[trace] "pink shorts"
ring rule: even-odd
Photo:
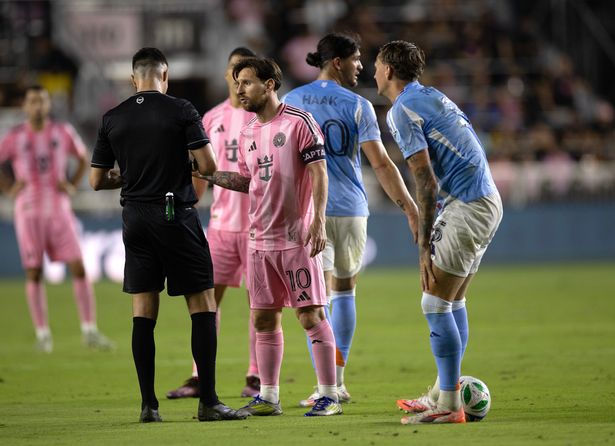
[[[232,287],[240,287],[242,278],[246,276],[247,269],[248,243],[248,233],[223,231],[213,228],[208,228],[207,233],[207,239],[209,244],[214,270],[214,283],[218,285],[226,285]]]
[[[74,214],[70,211],[59,211],[55,214],[48,216],[24,215],[16,211],[15,218],[15,229],[21,256],[23,268],[40,268],[43,263],[43,256],[45,252],[52,261],[68,262],[82,258]]]
[[[320,306],[326,305],[327,300],[322,265],[322,259],[320,254],[313,258],[309,256],[311,246],[278,251],[267,251],[249,250],[248,275],[248,289],[250,297],[250,308],[255,309],[277,309],[285,307],[295,308],[315,305]]]

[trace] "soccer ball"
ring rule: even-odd
[[[481,421],[487,414],[491,405],[491,399],[489,390],[485,383],[479,379],[471,376],[460,376],[460,390],[462,402],[467,421]]]

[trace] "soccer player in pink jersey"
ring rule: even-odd
[[[247,271],[247,256],[249,220],[248,216],[249,200],[247,195],[214,186],[207,237],[214,266],[214,291],[218,308],[217,312],[218,318],[217,327],[219,331],[220,305],[227,287],[239,287]],[[203,126],[214,149],[218,162],[218,168],[227,171],[238,171],[238,142],[240,130],[254,115],[241,107],[232,76],[233,67],[244,58],[256,56],[251,50],[240,46],[230,53],[225,76],[230,96],[203,116]],[[255,397],[259,394],[260,384],[255,347],[256,338],[253,324],[249,322],[249,365],[246,377],[246,384],[241,393],[241,397]],[[194,360],[192,376],[181,386],[167,393],[167,398],[173,399],[199,396],[198,385],[198,372]],[[201,179],[195,178],[193,183],[198,197],[201,197],[207,187],[207,182]]]
[[[0,164],[9,161],[14,172],[15,180],[8,192],[15,200],[15,228],[23,266],[26,272],[26,296],[37,339],[37,349],[47,353],[52,352],[53,343],[48,320],[47,299],[43,282],[43,257],[46,252],[51,260],[66,262],[73,278],[73,288],[81,325],[83,344],[89,347],[105,350],[111,349],[114,344],[97,330],[95,296],[85,272],[74,216],[69,198],[84,175],[87,164],[85,147],[73,127],[66,123],[55,122],[49,119],[51,104],[48,91],[37,85],[26,89],[23,108],[27,116],[27,121],[13,128],[0,142]],[[78,167],[70,179],[66,179],[67,161],[71,156],[78,160]]]
[[[244,109],[257,114],[242,131],[239,143],[239,173],[218,171],[208,178],[214,184],[231,189],[248,193],[250,201],[248,284],[252,317],[256,331],[256,351],[261,381],[260,394],[239,411],[253,415],[268,416],[282,414],[279,396],[279,380],[284,344],[281,320],[283,307],[295,308],[297,317],[312,342],[320,397],[306,416],[325,416],[342,414],[342,409],[338,399],[335,371],[335,342],[331,327],[325,317],[323,306],[326,302],[321,253],[326,244],[325,213],[327,190],[327,175],[322,133],[311,115],[301,110],[281,103],[276,92],[281,86],[282,73],[276,63],[270,59],[248,58],[235,65],[233,72],[239,98]]]

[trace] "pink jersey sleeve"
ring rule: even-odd
[[[203,127],[208,137],[210,137],[209,136],[211,132],[210,128],[211,126],[211,117],[212,111],[210,110],[204,114],[202,119]]]
[[[307,164],[325,159],[324,137],[320,128],[310,113],[302,110],[294,109],[289,108],[289,113],[298,113],[302,118],[300,122],[296,127],[297,141],[297,149],[304,163]]]
[[[306,112],[305,113],[307,120],[304,120],[305,125],[303,125],[297,128],[299,146],[303,149],[311,147],[315,145],[324,145],[324,137],[320,128],[310,113]]]
[[[63,129],[67,137],[67,147],[68,153],[80,158],[86,156],[86,149],[84,144],[81,138],[76,131],[73,126],[67,123],[63,123]]]
[[[14,156],[14,132],[11,131],[4,137],[0,141],[0,164],[1,164],[13,158]]]

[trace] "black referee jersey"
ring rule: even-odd
[[[149,202],[162,203],[167,192],[173,192],[176,204],[194,205],[197,199],[192,183],[191,170],[188,150],[199,148],[210,142],[203,128],[200,115],[189,101],[177,98],[155,91],[141,91],[105,113],[92,158],[91,166],[101,168],[113,168],[117,160],[122,180],[121,201]]]

